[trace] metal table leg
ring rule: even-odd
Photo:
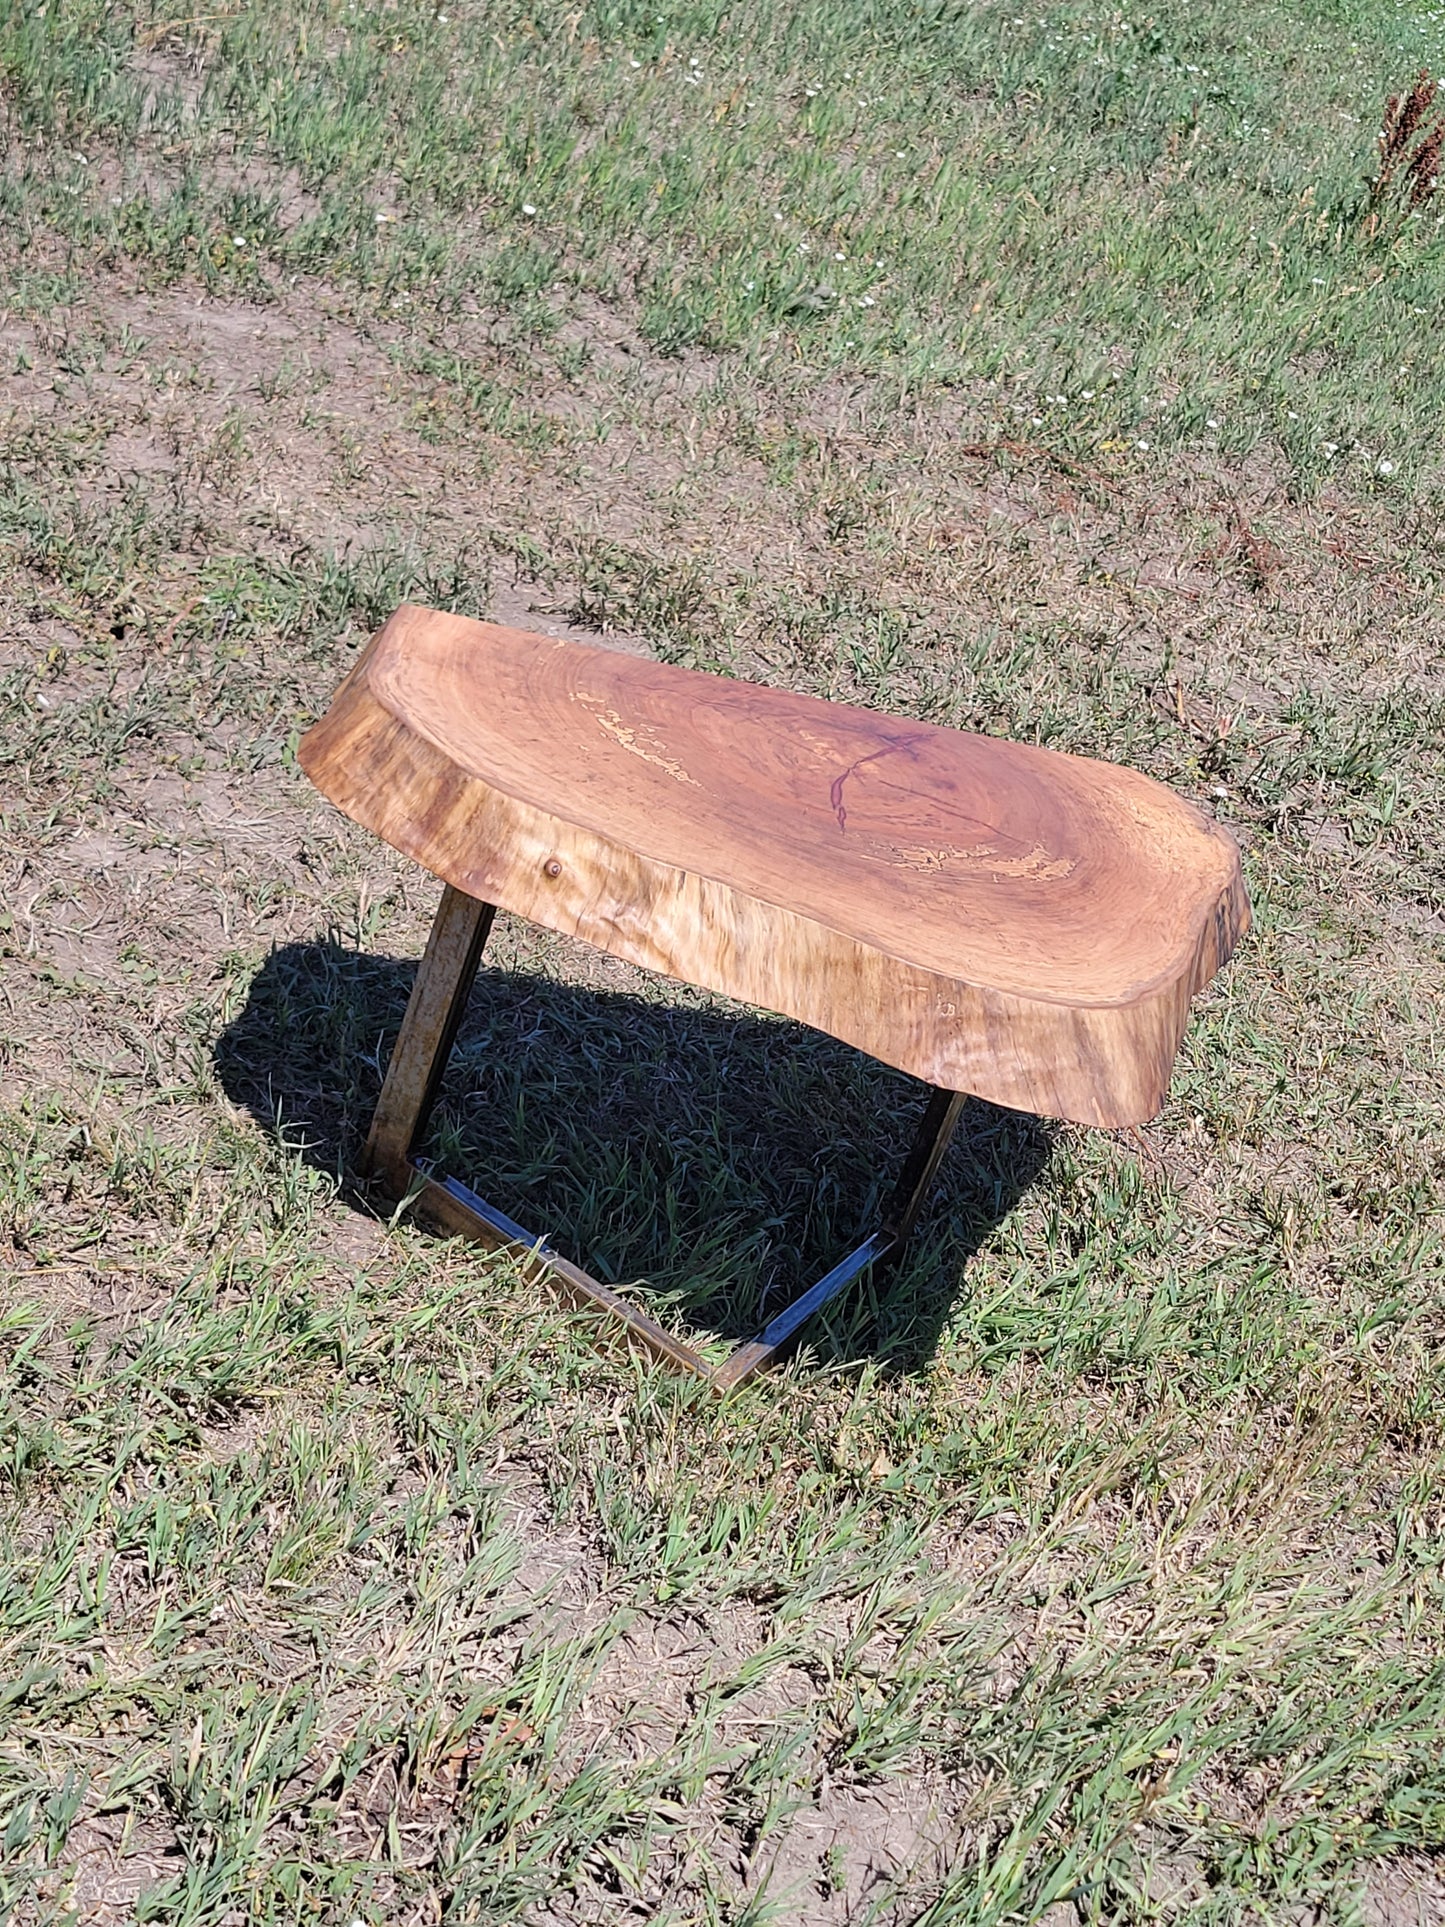
[[[418,1212],[443,1229],[516,1254],[578,1307],[600,1309],[621,1322],[628,1336],[671,1363],[701,1376],[720,1392],[730,1390],[779,1356],[793,1341],[806,1321],[873,1265],[897,1258],[906,1243],[957,1123],[966,1095],[935,1088],[880,1224],[863,1242],[717,1366],[609,1287],[595,1279],[451,1177],[437,1175],[413,1154],[433,1108],[495,914],[494,908],[448,885],[444,890],[382,1088],[361,1161],[362,1173],[395,1201],[411,1197]]]

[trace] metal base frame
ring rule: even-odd
[[[544,1238],[535,1237],[454,1178],[440,1175],[412,1153],[430,1117],[495,914],[494,907],[446,886],[383,1084],[363,1155],[361,1172],[395,1201],[411,1200],[418,1212],[444,1230],[473,1238],[487,1247],[507,1249],[537,1267],[555,1289],[578,1307],[599,1309],[620,1320],[628,1335],[658,1356],[705,1379],[719,1393],[733,1389],[779,1356],[792,1342],[806,1321],[869,1268],[896,1258],[905,1245],[956,1125],[967,1094],[933,1088],[919,1129],[877,1228],[857,1247],[719,1364],[712,1364],[616,1292],[553,1250]]]

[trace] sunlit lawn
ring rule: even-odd
[[[53,0],[0,14],[0,584],[1,903],[0,1897],[17,1920],[965,1923],[1432,1919],[1445,1836],[1440,1010],[1445,766],[1440,590],[1442,200],[1365,202],[1383,100],[1445,61],[1443,18],[1383,2],[1010,8],[877,0],[822,7],[237,6],[196,15]],[[724,1404],[594,1340],[510,1268],[370,1213],[346,1178],[406,995],[434,890],[308,791],[293,749],[369,631],[404,597],[617,639],[674,660],[1135,763],[1217,811],[1244,843],[1257,931],[1195,1015],[1168,1109],[1141,1133],[1095,1134],[975,1107],[907,1268],[820,1320],[794,1364]],[[669,1315],[728,1332],[849,1243],[917,1110],[917,1090],[837,1046],[503,922],[490,955],[438,1141],[501,1204]]]

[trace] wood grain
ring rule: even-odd
[[[300,748],[302,768],[340,809],[461,890],[633,962],[805,1021],[930,1082],[1028,1110],[1104,1126],[1143,1121],[1160,1108],[1193,996],[1227,958],[1250,921],[1237,848],[1226,832],[1161,784],[1127,769],[405,606],[378,633]]]

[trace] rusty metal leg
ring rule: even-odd
[[[621,1296],[560,1256],[455,1179],[436,1173],[412,1155],[427,1122],[475,980],[481,954],[496,910],[447,885],[436,915],[383,1085],[361,1161],[361,1172],[395,1200],[413,1197],[416,1210],[440,1228],[470,1237],[489,1248],[504,1248],[540,1271],[572,1303],[609,1312],[642,1344],[668,1361],[708,1378],[709,1362]]]
[[[732,1389],[776,1359],[791,1343],[806,1321],[868,1269],[897,1259],[904,1248],[956,1126],[968,1094],[934,1089],[879,1228],[775,1318],[753,1339],[739,1346],[711,1375],[719,1392]]]
[[[934,1088],[924,1115],[884,1215],[884,1227],[892,1231],[900,1249],[910,1235],[953,1135],[967,1097],[966,1093]]]
[[[488,1248],[504,1248],[540,1274],[572,1304],[609,1314],[629,1337],[663,1359],[700,1376],[719,1392],[731,1390],[783,1353],[812,1316],[870,1267],[896,1258],[906,1243],[966,1101],[964,1094],[935,1089],[878,1228],[751,1339],[716,1366],[614,1290],[570,1262],[458,1181],[416,1160],[412,1154],[432,1109],[495,914],[493,907],[446,886],[388,1068],[362,1159],[362,1171],[394,1199],[413,1198],[416,1211],[447,1231],[468,1236]]]
[[[435,917],[398,1038],[393,1051],[361,1161],[361,1174],[378,1182],[395,1200],[406,1196],[414,1180],[410,1154],[428,1119],[472,988],[481,954],[495,915],[495,908],[447,885]]]

